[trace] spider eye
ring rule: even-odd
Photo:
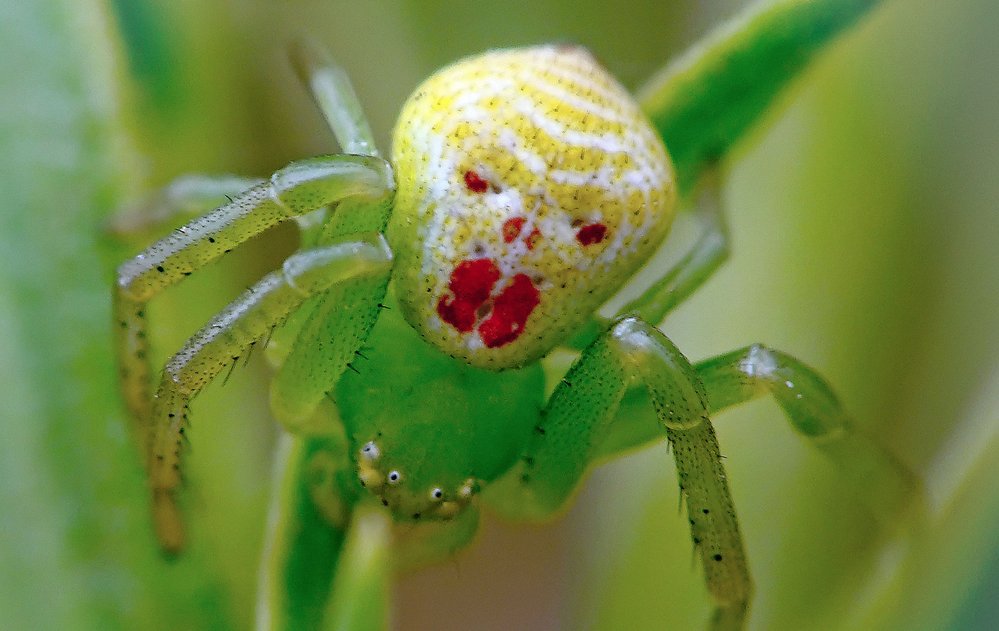
[[[401,480],[401,476],[400,472],[396,470],[393,470],[388,473],[387,478],[388,482],[393,485],[398,484]]]
[[[466,500],[472,497],[472,495],[476,492],[477,488],[477,484],[473,479],[469,479],[459,488],[458,493],[459,497]]]
[[[361,448],[361,454],[365,459],[374,461],[380,457],[380,450],[374,441],[370,441]]]
[[[439,500],[443,499],[443,492],[441,488],[435,488],[431,490],[430,496],[434,500]]]

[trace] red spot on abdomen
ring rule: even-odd
[[[493,259],[484,258],[462,261],[452,272],[448,286],[453,296],[442,296],[438,301],[436,310],[441,319],[463,334],[474,330],[479,323],[478,332],[484,344],[492,349],[514,341],[523,331],[527,319],[540,302],[540,293],[526,273],[517,274],[492,302],[491,307],[487,302],[501,274]]]
[[[596,223],[583,226],[577,231],[576,236],[577,241],[584,246],[599,243],[605,238],[607,230],[606,225],[599,223]]]
[[[534,228],[531,232],[525,239],[526,246],[528,250],[533,250],[537,242],[540,238],[541,234],[538,228]]]
[[[479,327],[479,335],[487,347],[494,348],[504,345],[516,339],[522,332],[527,319],[540,301],[540,294],[528,276],[522,273],[514,276],[510,285],[505,288],[496,299],[491,314]]]
[[[522,233],[526,219],[523,217],[514,217],[506,220],[502,226],[502,237],[505,243],[513,243]],[[541,235],[539,229],[535,227],[523,239],[528,250],[533,250]]]
[[[513,217],[505,221],[502,227],[502,235],[504,242],[509,243],[513,242],[520,234],[526,219],[522,217]]]
[[[453,298],[441,297],[437,304],[437,312],[441,319],[455,327],[459,332],[468,332],[473,329],[477,316],[476,312],[486,301],[500,276],[499,270],[491,259],[484,258],[463,261],[452,272],[449,283],[449,288],[453,294]]]
[[[480,177],[475,171],[469,170],[464,173],[464,182],[467,188],[473,192],[478,193],[484,193],[488,188],[488,182]]]

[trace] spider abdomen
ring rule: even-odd
[[[408,321],[428,341],[474,365],[496,369],[525,364],[541,357],[573,331],[647,259],[669,230],[675,195],[672,169],[662,143],[628,93],[580,47],[547,46],[489,53],[462,61],[433,75],[413,93],[403,109],[392,140],[398,187],[395,210],[388,231],[395,255],[398,294]]]

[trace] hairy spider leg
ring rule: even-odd
[[[263,184],[264,180],[228,175],[204,175],[192,174],[179,177],[114,215],[107,226],[108,233],[123,240],[147,232],[154,232],[178,218],[185,217],[197,218],[217,206],[224,197],[232,203],[249,189]],[[132,424],[133,437],[145,459],[148,451],[148,433],[145,426],[151,407],[151,368],[147,358],[148,350],[147,332],[142,321],[145,317],[145,301],[130,302],[116,285],[113,304],[118,365],[122,391]]]
[[[373,235],[363,240],[334,244],[300,252],[288,258],[280,271],[269,274],[224,309],[188,341],[166,365],[153,405],[153,439],[151,447],[150,470],[155,525],[162,545],[168,550],[178,550],[184,540],[175,494],[180,484],[180,453],[190,400],[231,362],[246,351],[310,297],[346,280],[387,270],[391,264],[391,253],[382,235]]]
[[[731,407],[770,394],[784,412],[792,428],[829,459],[878,522],[889,531],[910,518],[918,524],[922,514],[922,491],[918,477],[854,423],[825,380],[811,368],[786,353],[756,344],[696,363],[694,367],[707,392],[710,411],[712,416]],[[603,461],[660,439],[655,421],[647,411],[647,395],[640,383],[629,387],[610,432],[598,449],[597,459]]]
[[[271,180],[235,196],[225,205],[177,230],[119,267],[113,307],[118,327],[118,356],[125,399],[137,427],[136,433],[143,445],[147,447],[150,402],[149,389],[148,343],[146,338],[145,305],[154,296],[268,227],[341,198],[353,195],[388,195],[391,178],[387,165],[377,159],[333,156],[294,163],[272,175]]]
[[[271,406],[276,418],[295,434],[282,434],[259,578],[257,624],[261,628],[316,628],[333,620],[343,628],[384,629],[386,618],[390,547],[395,544],[380,509],[356,508],[360,489],[337,412],[327,395],[346,369],[358,370],[355,364],[363,355],[360,351],[381,310],[390,274],[388,270],[350,279],[312,297],[272,335],[266,355],[278,369],[271,386]],[[308,88],[342,149],[351,154],[379,155],[371,130],[346,73],[320,48],[307,41],[294,44],[290,58],[299,78]],[[383,233],[392,207],[390,199],[356,198],[341,201],[336,212],[320,226],[305,225],[302,235],[304,245],[331,244],[360,234]],[[470,511],[457,538],[466,542],[476,530],[477,511]],[[367,535],[355,533],[359,529],[368,529]]]
[[[591,463],[613,424],[623,421],[615,414],[630,383],[637,382],[646,388],[657,415],[659,436],[665,435],[673,451],[682,496],[686,505],[694,544],[702,559],[708,591],[717,603],[716,628],[739,628],[746,615],[752,587],[741,537],[716,438],[709,419],[709,408],[704,389],[693,367],[665,335],[642,320],[632,317],[619,320],[585,349],[552,394],[522,458],[507,477],[486,491],[484,496],[508,516],[541,520],[563,507]]]
[[[919,508],[919,483],[912,473],[869,437],[855,428],[828,385],[815,371],[789,355],[757,344],[696,364],[696,369],[708,392],[712,414],[769,393],[784,410],[794,428],[805,436],[833,461],[878,520],[889,527]],[[728,236],[714,173],[709,173],[703,182],[696,211],[706,228],[691,249],[644,292],[619,310],[617,317],[633,314],[647,322],[658,322],[703,284],[728,256]],[[661,434],[652,419],[641,422],[647,401],[641,385],[631,388],[625,397],[619,416],[630,422],[615,423],[599,451],[599,459],[609,458],[659,438]],[[592,341],[606,321],[596,316],[571,343],[575,346]]]
[[[269,180],[233,197],[228,203],[174,231],[119,267],[113,297],[113,315],[116,326],[117,355],[124,398],[135,424],[135,433],[140,444],[147,450],[151,424],[150,372],[145,312],[147,302],[160,293],[269,227],[348,197],[391,198],[393,184],[390,166],[380,159],[360,156],[327,156],[293,163],[273,174]]]
[[[391,272],[387,269],[381,273],[356,278],[337,285],[314,297],[292,317],[288,325],[275,332],[267,357],[280,367],[271,382],[270,398],[273,415],[286,427],[293,430],[313,428],[320,429],[337,415],[314,414],[315,408],[334,387],[345,369],[357,370],[357,362],[362,360],[357,353],[368,337],[382,307]],[[391,210],[390,200],[353,199],[342,202],[335,213],[322,228],[316,241],[320,244],[331,243],[369,233],[383,233]]]
[[[355,369],[360,348],[368,336],[382,306],[390,275],[387,270],[384,274],[362,277],[338,285],[311,300],[290,318],[288,323],[274,334],[268,349],[268,356],[279,369],[271,385],[271,408],[276,418],[288,429],[329,431],[334,414],[314,414],[316,407],[333,388],[345,369]],[[290,58],[299,78],[307,87],[342,149],[348,154],[379,155],[369,124],[347,74],[323,49],[309,40],[295,42],[290,51]],[[327,244],[362,234],[385,231],[392,209],[391,198],[370,199],[358,197],[342,201],[335,214],[317,230],[304,232],[302,240],[310,244]]]
[[[178,219],[193,219],[218,206],[223,199],[232,198],[251,188],[264,183],[263,179],[224,174],[207,175],[203,174],[188,174],[177,177],[165,186],[155,190],[135,203],[124,208],[113,216],[107,226],[108,232],[118,237],[126,237],[159,229]]]

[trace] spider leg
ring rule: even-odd
[[[189,174],[179,177],[113,216],[108,225],[108,231],[115,236],[124,237],[153,230],[181,217],[195,217],[216,206],[226,198],[233,198],[248,189],[264,182],[258,178],[249,178],[232,175],[217,175]]]
[[[112,306],[116,332],[117,355],[123,392],[127,408],[136,422],[136,438],[144,444],[148,435],[145,428],[150,412],[150,373],[145,316],[145,304],[168,287],[179,282],[198,269],[273,225],[349,197],[390,198],[393,184],[390,166],[380,159],[360,156],[328,156],[293,163],[275,173],[270,179],[235,196],[226,204],[176,230],[118,268]]]
[[[543,518],[558,510],[571,495],[614,423],[619,422],[616,412],[631,382],[639,382],[647,389],[657,417],[659,434],[668,438],[675,460],[682,497],[686,504],[692,538],[703,564],[707,588],[718,605],[713,628],[741,628],[747,611],[752,588],[741,537],[716,438],[710,422],[707,398],[699,377],[686,359],[660,331],[636,318],[626,318],[618,321],[587,347],[552,394],[520,463],[500,483],[485,489],[490,502],[506,514],[526,518]]]
[[[326,290],[335,284],[366,275],[384,272],[391,264],[391,254],[382,236],[376,235],[365,239],[316,248],[295,254],[286,260],[282,270],[269,274],[224,309],[188,341],[184,346],[165,366],[160,384],[152,404],[149,466],[157,533],[164,548],[174,551],[181,547],[183,535],[175,494],[180,484],[180,454],[189,401],[230,363],[246,352],[250,345],[266,336],[274,326],[282,321],[308,298]]]
[[[361,278],[335,286],[323,295],[315,297],[276,334],[268,349],[268,356],[279,369],[271,384],[270,400],[273,414],[286,427],[294,431],[328,428],[329,422],[309,425],[318,418],[314,410],[336,383],[345,369],[358,370],[356,352],[364,342],[374,324],[383,301],[389,278],[387,274]],[[289,52],[292,63],[300,79],[308,88],[342,149],[349,154],[379,155],[372,132],[347,74],[322,47],[309,40],[301,40],[293,44]],[[385,231],[391,207],[387,200],[344,200],[337,211],[322,227],[316,238],[318,244],[329,243],[360,233]]]
[[[791,426],[834,463],[840,473],[878,521],[889,530],[909,517],[919,520],[922,511],[920,482],[910,470],[854,424],[825,380],[807,365],[785,353],[757,344],[699,362],[694,367],[706,390],[711,414],[765,395],[771,395],[785,413]],[[597,450],[597,459],[604,459],[654,441],[660,437],[655,421],[647,412],[646,395],[641,386],[632,386],[625,395],[617,414],[619,421],[612,428],[606,440]]]
[[[284,426],[294,431],[307,430],[306,424],[316,420],[315,408],[335,386],[345,369],[361,372],[365,364],[355,353],[363,345],[376,321],[384,298],[390,275],[387,270],[383,273],[356,278],[337,285],[311,299],[307,305],[292,317],[288,325],[277,331],[268,356],[279,367],[271,383],[270,399],[272,412]],[[346,200],[323,227],[318,239],[319,243],[328,243],[350,238],[357,234],[384,232],[391,209],[387,201],[374,203],[368,199]]]
[[[793,428],[808,438],[817,449],[833,461],[838,471],[856,491],[875,517],[886,527],[894,527],[904,517],[918,518],[920,512],[921,486],[915,475],[870,437],[856,428],[827,383],[809,367],[787,354],[759,345],[754,345],[697,363],[696,370],[707,390],[710,407],[713,413],[767,394],[771,395],[785,413]]]
[[[330,56],[324,49],[310,41],[303,40],[295,43],[290,50],[291,61],[302,83],[307,86],[341,147],[345,153],[378,156],[378,151],[368,122],[347,74]]]

